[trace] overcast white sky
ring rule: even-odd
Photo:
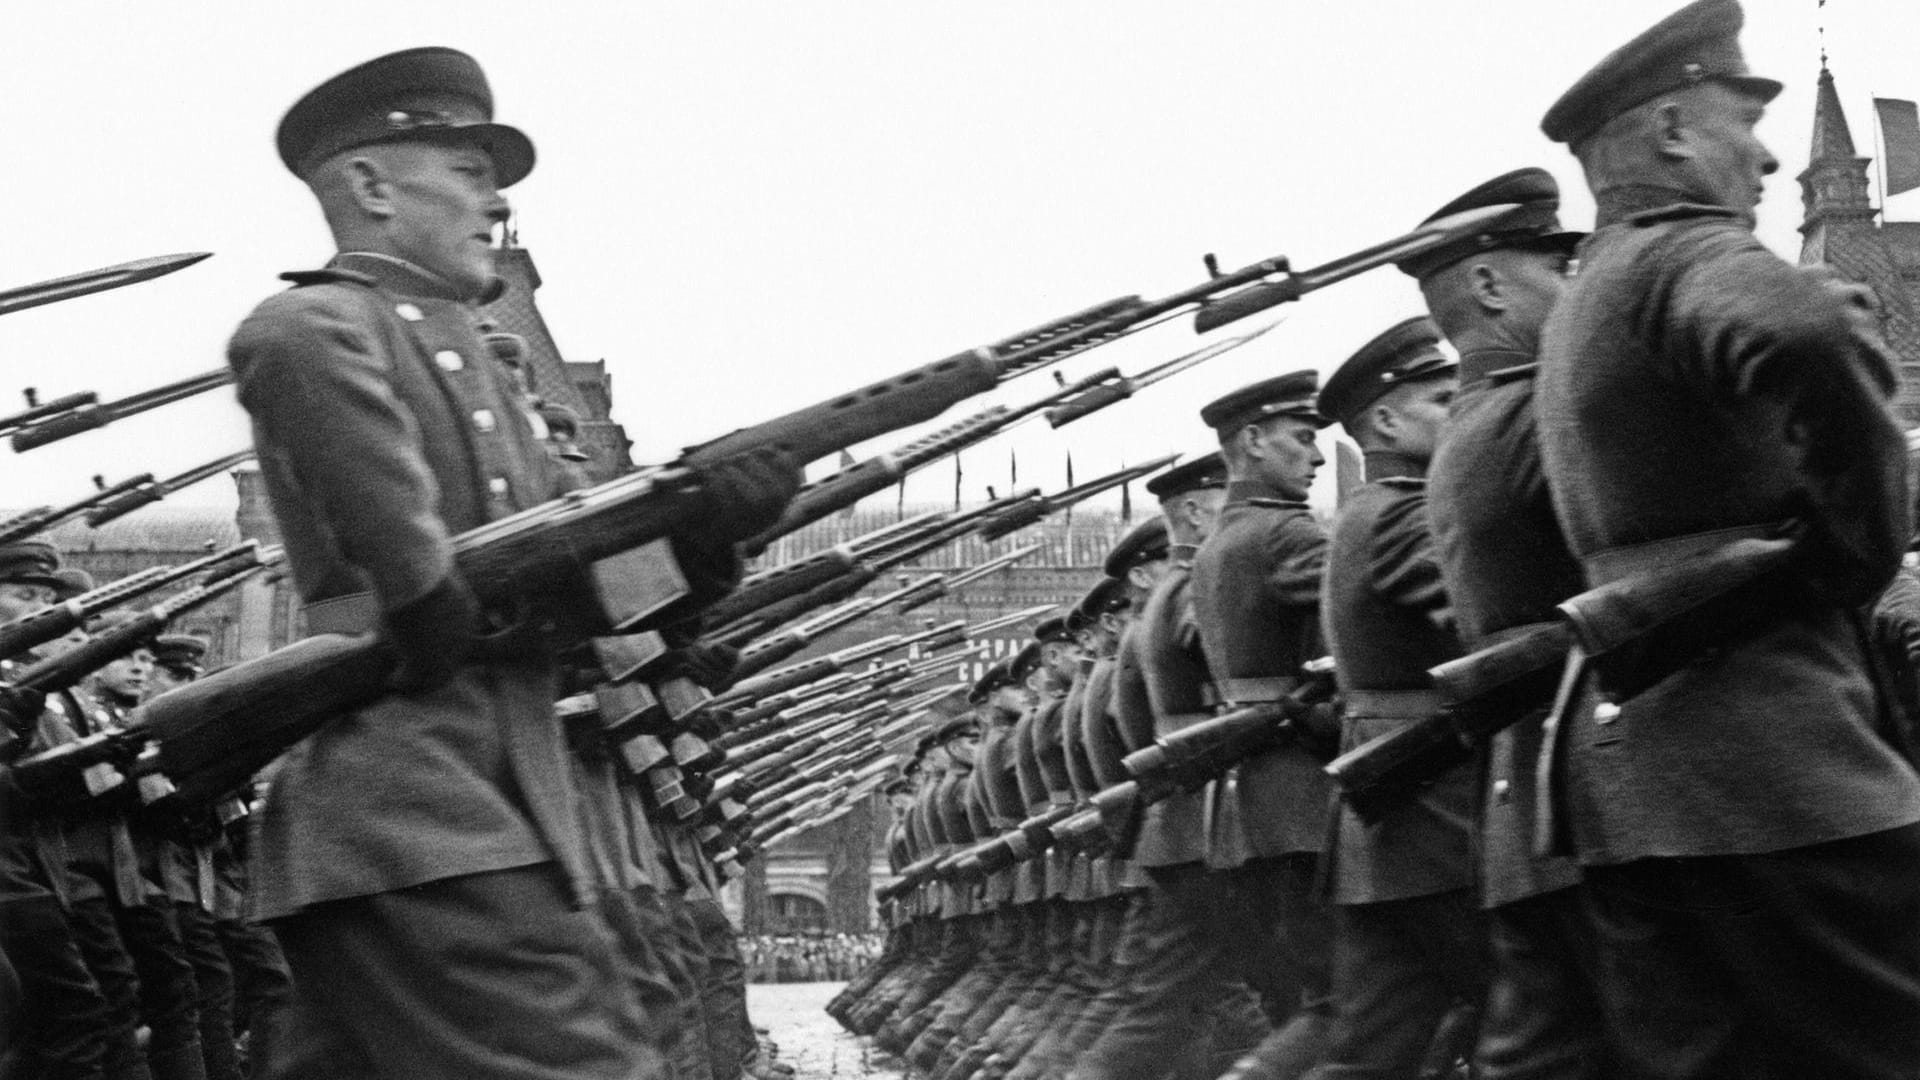
[[[1253,0],[1242,2],[624,2],[65,3],[14,10],[0,52],[0,129],[9,143],[1,286],[154,254],[209,249],[215,258],[167,279],[0,319],[0,413],[30,384],[49,396],[92,388],[111,398],[222,365],[225,337],[283,270],[318,265],[331,250],[316,209],[271,148],[277,118],[302,92],[344,68],[396,48],[445,43],[474,53],[490,72],[501,118],[530,132],[541,156],[534,174],[509,192],[545,283],[538,300],[569,360],[606,359],[637,460],[666,460],[680,447],[1120,294],[1163,295],[1199,281],[1206,251],[1231,268],[1282,252],[1303,268],[1405,230],[1466,187],[1513,167],[1544,165],[1568,191],[1562,219],[1584,228],[1592,210],[1571,158],[1537,132],[1542,111],[1593,61],[1678,6],[1675,0]],[[1023,482],[1057,485],[1069,445],[1078,477],[1208,442],[1196,409],[1238,384],[1305,366],[1328,371],[1378,330],[1420,309],[1412,280],[1386,269],[1310,297],[1263,340],[1057,434],[1037,423],[966,454],[967,497],[1005,483],[1009,450],[1018,450]],[[1920,3],[1901,0],[1749,0],[1746,48],[1754,70],[1788,82],[1761,130],[1783,163],[1760,213],[1762,238],[1793,259],[1823,16],[1831,62],[1861,153],[1875,154],[1869,95],[1920,98]],[[5,505],[63,501],[83,493],[92,474],[172,473],[245,445],[244,415],[227,390],[0,464]],[[1116,363],[1128,372],[1196,347],[1184,320],[1062,365],[1070,377]],[[910,499],[949,497],[953,473],[943,463],[910,488]],[[230,485],[209,482],[178,501],[231,502]],[[1019,401],[1044,390],[1046,375],[1013,383],[997,399]],[[1920,218],[1920,194],[1893,200],[1895,219]]]

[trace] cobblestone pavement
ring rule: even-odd
[[[769,1029],[771,1038],[779,1047],[779,1058],[796,1066],[796,1080],[898,1080],[903,1075],[898,1060],[875,1050],[844,1030],[822,1010],[826,1004],[845,984],[837,982],[758,984],[748,986],[748,1005],[755,1024]]]

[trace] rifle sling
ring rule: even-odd
[[[352,635],[368,633],[377,629],[380,621],[379,607],[373,593],[362,591],[313,602],[303,606],[309,636],[328,634],[341,634]]]

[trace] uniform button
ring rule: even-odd
[[[490,409],[480,409],[471,414],[475,429],[482,433],[490,433],[496,429],[496,418]]]
[[[510,492],[510,485],[506,478],[496,477],[489,480],[488,487],[491,494],[497,497],[504,497]]]
[[[435,354],[434,359],[437,365],[446,372],[457,372],[464,369],[464,360],[458,352],[451,350],[442,350]]]
[[[1509,801],[1511,785],[1509,781],[1505,779],[1495,780],[1492,786],[1493,794],[1497,800],[1503,803]]]
[[[1595,707],[1594,714],[1594,719],[1597,724],[1605,725],[1613,723],[1620,716],[1621,706],[1611,702],[1602,702]]]
[[[524,414],[532,431],[533,436],[536,441],[546,441],[551,437],[551,432],[544,419],[538,412],[529,411]]]
[[[396,305],[394,310],[402,319],[411,322],[420,321],[424,318],[424,314],[420,308],[413,304],[404,302]]]

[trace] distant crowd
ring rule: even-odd
[[[755,983],[846,981],[880,954],[882,943],[881,934],[817,933],[743,936],[740,942],[746,965],[748,981]]]

